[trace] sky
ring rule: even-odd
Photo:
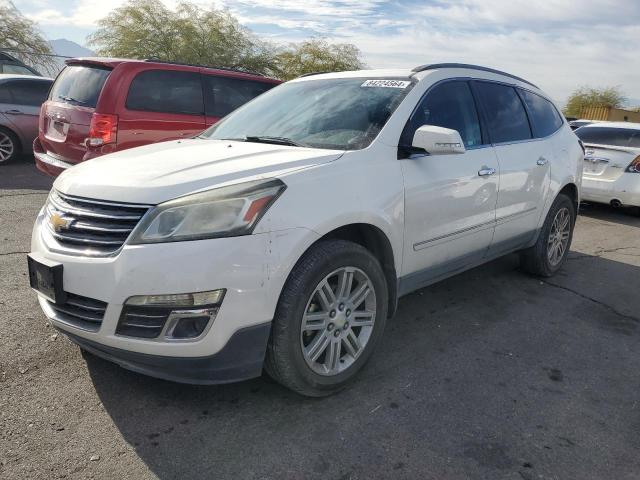
[[[229,9],[242,23],[260,37],[278,43],[289,43],[318,35],[334,42],[349,42],[359,47],[368,66],[372,68],[411,67],[427,63],[451,62],[470,63],[492,67],[523,77],[539,86],[561,104],[577,86],[619,86],[628,98],[628,105],[640,105],[640,63],[638,57],[640,42],[640,0],[539,0],[459,0],[398,0],[394,1],[372,0],[224,0],[206,1],[194,0],[196,4]],[[16,7],[39,26],[47,39],[66,38],[85,46],[87,35],[96,29],[96,22],[125,0],[14,0]],[[178,0],[162,0],[168,7],[173,8]]]

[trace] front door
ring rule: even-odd
[[[405,292],[421,287],[479,261],[485,254],[493,237],[498,189],[499,167],[493,148],[484,141],[476,105],[468,81],[452,80],[433,87],[416,109],[404,130],[400,144],[409,146],[417,128],[426,124],[454,129],[459,132],[467,150],[465,154],[436,155],[414,154],[401,160],[405,185],[405,225],[403,269],[403,277],[400,288]]]

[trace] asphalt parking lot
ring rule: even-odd
[[[47,324],[27,283],[26,264],[32,221],[46,198],[51,181],[37,173],[29,158],[0,168],[0,477],[4,479],[51,478],[153,478],[360,479],[385,478],[456,479],[636,479],[640,477],[640,330],[640,218],[607,207],[585,206],[580,215],[569,261],[557,277],[543,281],[520,273],[516,256],[508,256],[403,298],[380,349],[350,389],[327,399],[305,399],[264,378],[233,385],[205,387],[174,384],[141,376],[81,352]]]

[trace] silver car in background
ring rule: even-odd
[[[610,204],[615,207],[636,207],[636,211],[640,213],[640,123],[620,122],[607,122],[605,123],[595,123],[581,127],[575,133],[583,143],[586,148],[584,162],[582,189],[582,200]]]
[[[47,95],[53,79],[29,75],[7,74],[0,74],[0,163],[6,163],[22,153],[31,153],[33,140],[38,136],[38,127],[40,108]]]

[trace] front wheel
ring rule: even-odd
[[[574,203],[567,195],[559,194],[551,207],[535,245],[521,252],[520,256],[521,266],[527,272],[538,276],[549,277],[555,274],[562,266],[568,254],[572,239],[576,216],[576,208]]]
[[[352,242],[340,240],[321,241],[302,256],[292,271],[285,285],[277,306],[265,366],[270,376],[283,385],[301,394],[315,397],[328,395],[342,389],[352,379],[368,360],[383,332],[387,315],[388,297],[387,284],[379,261],[365,248]]]

